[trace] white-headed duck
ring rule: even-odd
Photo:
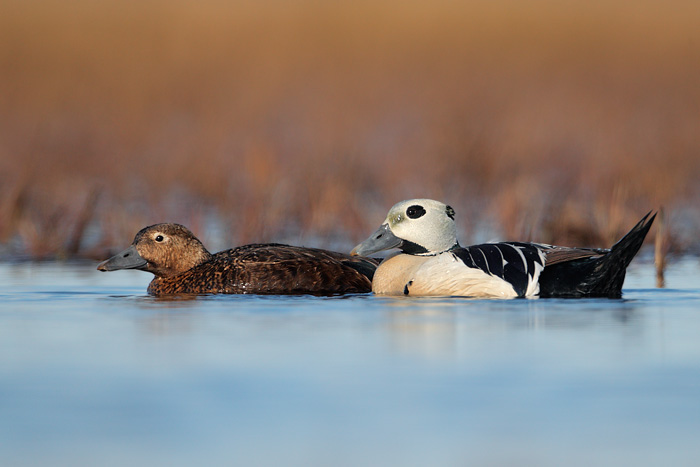
[[[350,253],[356,255],[367,255],[383,250],[397,248],[401,251],[385,259],[378,267],[373,278],[372,289],[377,294],[423,296],[513,297],[620,297],[627,267],[640,248],[655,217],[649,213],[627,234],[610,249],[572,248],[533,243],[513,242],[489,243],[462,248],[457,241],[454,210],[444,203],[427,199],[414,199],[401,202],[392,207],[381,227]]]

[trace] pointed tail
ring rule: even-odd
[[[640,249],[656,215],[649,212],[621,239],[607,252],[601,255],[565,262],[554,264],[545,268],[540,277],[540,297],[597,297],[620,298],[627,268],[634,257]]]

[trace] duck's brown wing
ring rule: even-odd
[[[365,293],[371,291],[371,280],[378,261],[367,258],[358,258],[342,253],[325,250],[277,244],[254,244],[244,246],[218,254],[233,259],[238,266],[236,283],[229,286],[236,288],[243,288],[246,293],[275,294],[320,294]]]
[[[251,244],[218,253],[209,261],[173,278],[154,280],[148,292],[158,295],[184,293],[224,293],[237,294],[242,293],[265,294],[307,294],[328,295],[348,293],[366,293],[371,291],[371,280],[378,262],[369,258],[353,257],[349,255],[325,250],[277,244]]]
[[[579,248],[564,247],[549,245],[542,245],[538,245],[545,255],[545,267],[560,263],[568,262],[581,259],[604,255],[611,250],[605,249]]]

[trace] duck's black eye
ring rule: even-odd
[[[155,237],[155,241],[158,242],[162,242],[164,239],[163,235],[158,235]]]
[[[408,207],[406,211],[407,216],[412,219],[416,219],[422,216],[426,213],[425,209],[422,206],[418,205],[413,205],[409,207]]]

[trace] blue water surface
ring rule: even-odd
[[[24,466],[221,465],[378,466],[553,465],[700,465],[700,262],[691,256],[671,263],[664,290],[655,288],[653,264],[639,259],[631,266],[622,300],[474,300],[454,298],[391,298],[362,295],[329,298],[307,297],[210,296],[191,300],[159,300],[144,294],[150,275],[137,271],[97,272],[93,263],[0,263],[0,465]]]

